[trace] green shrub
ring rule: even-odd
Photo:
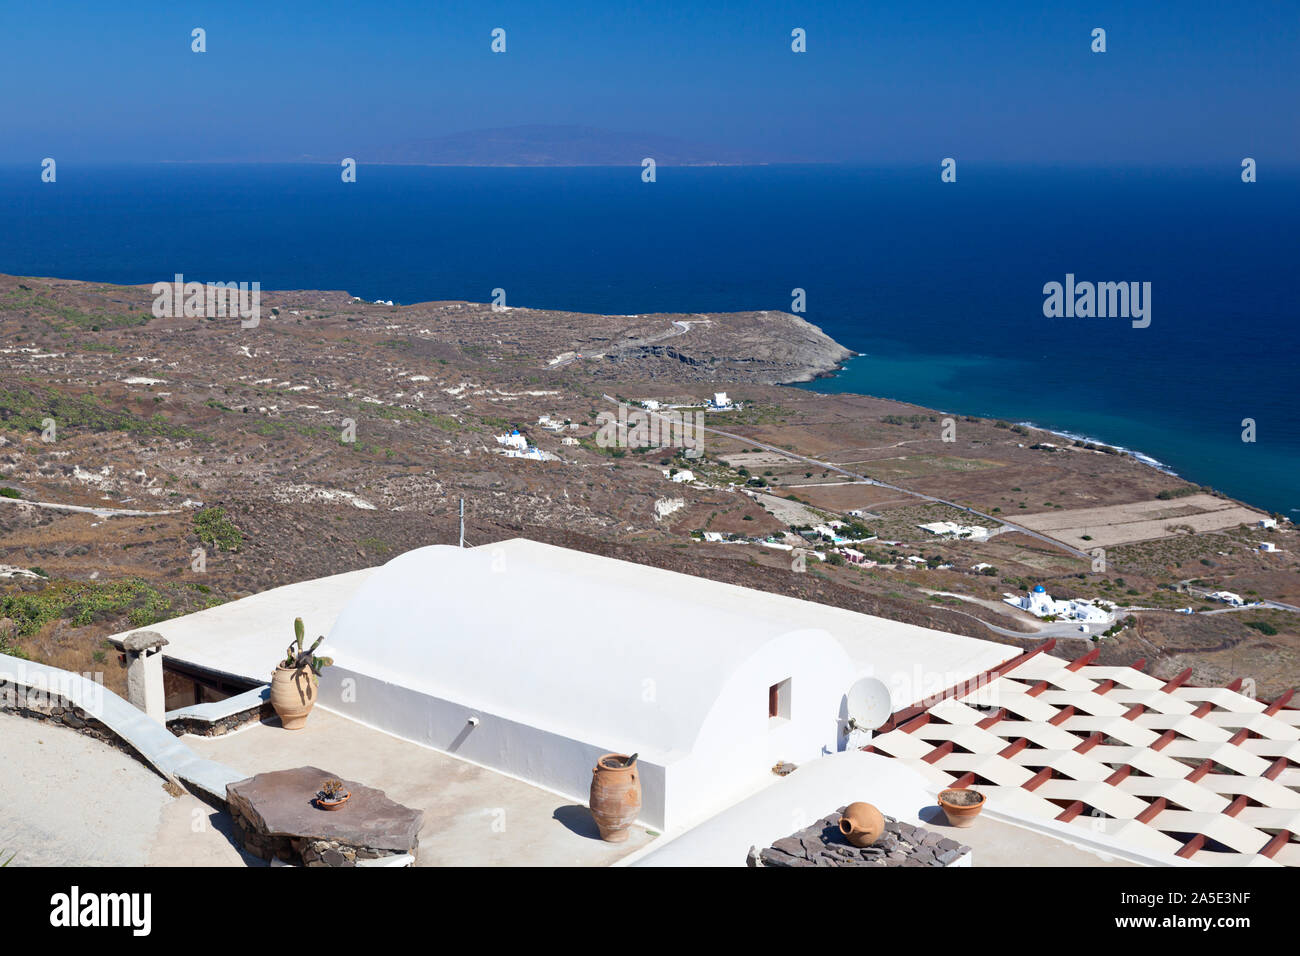
[[[200,509],[194,516],[194,529],[201,542],[213,545],[219,550],[237,551],[242,547],[243,541],[242,533],[227,516],[223,508],[217,507]]]
[[[128,620],[135,627],[148,626],[173,615],[171,599],[140,579],[130,578],[112,582],[56,582],[40,592],[0,595],[0,617],[9,617],[14,623],[14,636],[26,637],[34,634],[49,622],[60,618],[68,620],[73,626],[82,627],[126,612]],[[0,652],[13,653],[5,648],[6,638],[0,634]]]

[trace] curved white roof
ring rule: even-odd
[[[831,636],[848,652],[844,665],[863,673],[864,656],[877,665],[911,668],[918,650],[947,663],[955,657],[981,670],[1013,655],[1008,648],[732,585],[520,539],[468,549],[436,545],[406,552],[375,571],[338,616],[325,647],[341,667],[575,738],[605,740],[612,749],[635,740],[666,754],[689,752],[730,677],[769,644],[782,642],[811,651]],[[918,634],[953,643],[918,645]],[[844,673],[845,690],[858,674]]]

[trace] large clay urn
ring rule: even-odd
[[[316,701],[316,679],[310,667],[297,669],[278,666],[274,671],[270,687],[270,700],[285,729],[291,730],[302,729]]]
[[[622,842],[628,839],[628,829],[638,816],[642,805],[639,772],[635,758],[620,754],[606,754],[599,759],[593,770],[589,805],[602,839],[611,842]]]
[[[865,802],[854,802],[846,807],[840,819],[839,826],[841,833],[849,843],[856,847],[867,847],[873,845],[884,832],[885,822],[882,814],[875,806]]]

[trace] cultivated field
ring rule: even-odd
[[[1106,547],[1196,532],[1216,531],[1242,524],[1253,524],[1265,515],[1227,500],[1207,494],[1197,494],[1177,499],[1148,501],[1094,508],[1073,509],[1020,516],[1018,522],[1031,529],[1080,548]]]

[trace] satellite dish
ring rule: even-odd
[[[874,731],[888,721],[894,710],[892,698],[889,689],[885,683],[875,677],[864,677],[855,682],[847,693],[847,712],[849,729]]]

